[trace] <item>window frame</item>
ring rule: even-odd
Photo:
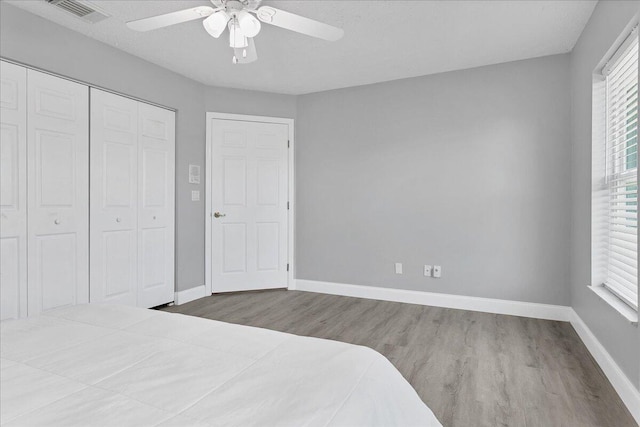
[[[621,270],[618,264],[626,266],[623,261],[629,255],[619,258],[611,257],[612,252],[618,255],[618,251],[611,251],[612,227],[622,228],[626,234],[629,228],[635,228],[635,247],[636,267],[639,252],[638,243],[638,114],[638,76],[635,77],[635,93],[631,91],[631,100],[635,96],[635,106],[623,109],[623,114],[631,113],[632,123],[635,119],[635,130],[627,131],[624,121],[615,128],[611,127],[610,106],[626,102],[618,99],[612,105],[610,97],[611,91],[609,78],[622,59],[626,57],[630,48],[635,50],[638,45],[638,24],[631,30],[624,33],[624,37],[612,54],[602,61],[604,65],[594,74],[593,97],[593,118],[592,209],[591,225],[592,231],[591,264],[592,262],[591,288],[594,292],[632,322],[637,324],[640,301],[640,293],[637,266],[635,270],[635,291],[633,281],[625,278],[620,284],[610,276],[619,274],[614,270]],[[622,218],[622,224],[612,221],[611,206],[618,205],[624,214],[624,198],[629,194],[634,196],[631,201],[635,215],[626,225],[627,218]],[[623,132],[622,139],[635,132],[633,136],[621,142],[617,136],[612,144],[610,139],[612,132]],[[638,60],[636,56],[635,61],[636,74],[638,71]],[[611,259],[615,259],[613,274],[611,267]],[[635,191],[626,187],[635,185]],[[619,91],[622,86],[613,89]],[[618,147],[621,143],[626,146]],[[616,92],[616,97],[621,95]]]

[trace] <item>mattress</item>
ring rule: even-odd
[[[441,426],[415,391],[386,358],[369,348],[327,340],[299,336],[183,315],[128,307],[91,304],[56,309],[34,318],[2,322],[0,340],[0,424],[8,426],[277,426]]]

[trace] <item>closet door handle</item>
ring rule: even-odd
[[[54,222],[55,225],[59,225],[60,224],[60,220],[59,219],[55,219]]]
[[[120,223],[121,222],[121,218],[119,217],[117,217],[116,220],[117,223]]]

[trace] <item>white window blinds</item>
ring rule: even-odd
[[[638,157],[638,36],[635,30],[617,52],[604,69],[606,89],[604,158],[605,162],[604,184],[607,195],[607,204],[605,208],[608,212],[607,249],[602,252],[606,254],[606,272],[604,285],[625,302],[637,310],[638,304],[638,185],[637,177]]]

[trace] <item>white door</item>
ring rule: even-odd
[[[288,221],[287,207],[288,187],[288,125],[280,124],[231,120],[212,119],[211,127],[212,171],[211,217],[206,219],[212,221],[211,250],[211,270],[212,292],[223,292],[287,287]]]
[[[175,113],[171,111],[139,102],[138,107],[138,279],[138,307],[154,307],[174,300],[174,228],[175,154]]]
[[[88,266],[88,189],[88,133],[88,87],[83,85],[28,69],[28,130],[27,134],[28,188],[28,312],[30,316],[44,310],[61,306],[89,302]]]
[[[137,302],[137,264],[138,254],[137,247],[138,161],[138,102],[127,98],[91,88],[91,92],[90,183],[90,302],[111,303],[135,306]]]
[[[27,116],[26,93],[26,82],[27,72],[25,68],[2,61],[0,65],[0,233],[0,320],[27,316],[27,205],[26,120]]]

